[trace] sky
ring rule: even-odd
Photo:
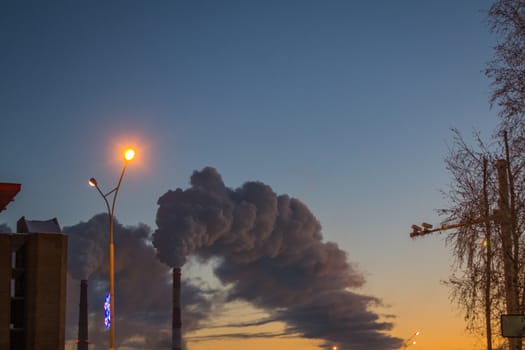
[[[253,186],[272,203],[283,203],[272,215],[292,208],[309,220],[310,231],[298,231],[297,240],[308,243],[317,254],[332,252],[321,270],[338,281],[334,286],[312,278],[312,292],[294,290],[294,280],[275,265],[271,267],[282,284],[253,296],[254,285],[260,276],[265,257],[239,268],[236,247],[213,243],[196,245],[184,253],[188,261],[183,268],[186,296],[186,345],[190,350],[262,348],[315,350],[328,348],[331,339],[358,350],[368,342],[394,349],[418,330],[417,349],[482,349],[484,338],[466,333],[461,311],[449,299],[449,290],[441,283],[450,276],[452,258],[441,234],[412,240],[408,237],[411,225],[425,221],[436,224],[443,220],[434,210],[448,206],[441,193],[452,180],[443,163],[452,142],[451,128],[458,128],[468,140],[475,129],[488,139],[498,122],[497,110],[489,108],[490,82],[482,73],[492,56],[495,37],[489,33],[485,15],[492,1],[344,1],[340,0],[104,1],[4,1],[0,3],[0,58],[1,182],[22,183],[21,192],[0,216],[0,223],[15,229],[19,217],[42,221],[55,217],[70,236],[70,271],[68,289],[68,347],[74,335],[79,280],[84,273],[90,275],[90,308],[102,300],[107,239],[104,202],[86,181],[94,176],[103,190],[114,189],[124,162],[119,154],[125,146],[135,146],[138,157],[128,165],[117,201],[116,265],[121,264],[122,275],[116,285],[116,310],[128,317],[115,330],[123,349],[144,346],[136,335],[147,326],[152,340],[166,330],[169,267],[156,257],[155,232],[162,233],[159,199],[179,188],[190,208],[203,204],[190,195],[201,187],[216,195],[214,204],[232,211],[230,224],[244,210],[239,198]],[[334,305],[350,305],[360,304],[348,312],[372,318],[370,338],[358,336],[362,319],[340,321],[346,328],[335,331],[320,321],[306,324],[300,316],[303,305],[316,302],[325,318],[347,309],[333,309]],[[106,337],[93,310],[93,340]],[[278,300],[288,283],[296,296],[286,304]],[[325,307],[312,297],[336,291],[326,299],[333,303]],[[289,273],[308,261],[325,260],[303,255]],[[272,254],[288,259],[295,245]],[[361,342],[353,346],[342,334],[351,334]],[[90,271],[73,272],[90,260]],[[189,229],[188,240],[197,236]]]

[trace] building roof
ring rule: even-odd
[[[5,210],[6,206],[12,201],[21,188],[21,184],[13,183],[0,183],[0,211],[1,211]]]
[[[17,225],[17,232],[20,233],[61,233],[61,229],[57,219],[55,218],[48,220],[27,220],[24,216],[18,220]]]

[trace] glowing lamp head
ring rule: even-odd
[[[90,178],[88,181],[89,185],[93,187],[96,187],[97,186],[97,182],[95,178]]]
[[[124,159],[127,161],[131,161],[135,156],[135,150],[131,148],[127,148],[124,152]]]

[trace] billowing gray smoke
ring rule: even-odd
[[[80,223],[71,227],[64,228],[64,231],[67,232],[70,238],[68,242],[68,273],[75,279],[87,279],[96,269],[100,267],[104,258],[108,243],[108,220],[107,215],[102,214],[95,217],[86,223]]]
[[[355,350],[396,349],[402,345],[402,340],[384,333],[392,328],[391,322],[381,322],[378,315],[370,310],[370,306],[381,305],[379,298],[352,293],[349,289],[362,286],[366,279],[348,262],[346,253],[334,243],[323,241],[320,224],[305,205],[298,200],[285,195],[277,196],[269,186],[259,182],[248,182],[236,190],[226,187],[217,171],[213,168],[208,167],[194,173],[191,178],[191,187],[186,190],[179,189],[165,193],[158,201],[157,224],[158,228],[153,235],[153,243],[161,260],[171,266],[180,268],[192,254],[205,261],[213,257],[219,261],[214,273],[222,282],[231,285],[229,300],[241,299],[265,309],[272,315],[272,319],[286,322],[288,332],[337,344],[344,348]]]
[[[171,299],[172,291],[169,267],[159,261],[150,242],[152,231],[148,226],[141,224],[133,226],[124,226],[115,220],[115,308],[118,319],[116,326],[116,335],[117,347],[138,350],[167,350],[171,348]],[[76,325],[78,321],[79,287],[78,279],[89,277],[88,298],[90,350],[108,349],[108,333],[104,328],[103,302],[105,294],[108,290],[108,218],[106,214],[99,214],[89,220],[63,229],[68,234],[69,250],[68,268],[67,333],[67,344],[74,343],[77,334]],[[183,280],[182,293],[185,299],[182,312],[185,321],[186,331],[194,329],[210,314],[214,290],[206,289],[200,283],[196,284],[192,281]]]

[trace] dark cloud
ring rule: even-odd
[[[269,312],[274,318],[287,324],[287,331],[309,338],[321,339],[354,350],[396,349],[402,345],[402,340],[385,334],[392,328],[392,323],[381,321],[379,315],[370,310],[374,306],[382,306],[379,298],[354,293],[350,290],[363,286],[365,277],[348,261],[347,254],[335,243],[323,241],[319,222],[302,202],[286,195],[276,195],[269,186],[259,182],[248,182],[236,190],[226,187],[217,171],[209,167],[192,174],[190,189],[169,191],[160,197],[156,220],[158,228],[153,235],[153,243],[161,260],[171,266],[182,267],[190,256],[195,256],[204,261],[214,258],[218,261],[215,271],[216,276],[229,288],[228,300],[244,300]]]
[[[289,336],[285,333],[263,332],[257,332],[255,333],[252,332],[248,333],[227,333],[215,335],[197,336],[193,336],[189,338],[193,342],[197,342],[210,340],[225,339],[249,339],[262,338],[266,339],[271,338],[286,338]]]

